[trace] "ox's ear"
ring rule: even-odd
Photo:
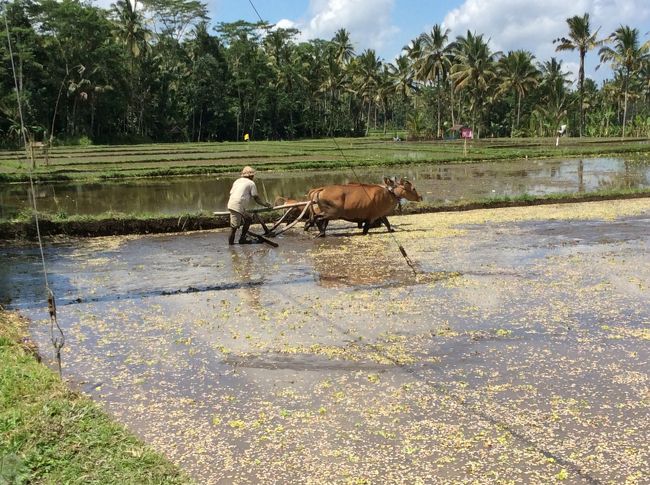
[[[394,186],[394,182],[391,178],[387,177],[384,177],[384,184],[389,187]]]
[[[403,185],[406,181],[404,178],[400,177],[399,184],[399,185]]]

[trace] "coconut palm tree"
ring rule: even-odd
[[[540,86],[541,96],[540,100],[543,106],[541,111],[547,114],[551,129],[554,133],[561,121],[565,117],[569,104],[569,88],[572,82],[569,78],[572,73],[568,71],[563,70],[562,61],[553,57],[549,60],[537,65],[540,71],[541,79]]]
[[[613,43],[613,47],[606,46],[599,49],[600,61],[604,63],[609,63],[614,71],[620,76],[624,99],[622,137],[625,138],[626,123],[627,119],[628,97],[630,86],[630,79],[634,74],[638,73],[643,63],[648,60],[650,45],[647,43],[641,46],[638,29],[627,26],[620,26],[616,31],[611,34],[609,38]]]
[[[601,45],[603,41],[597,39],[599,28],[592,35],[590,22],[588,12],[581,16],[575,16],[567,19],[567,23],[569,27],[569,32],[568,37],[562,37],[552,41],[557,44],[556,51],[571,51],[578,50],[580,59],[579,70],[578,85],[580,100],[580,120],[579,133],[582,137],[584,126],[584,61],[587,52]]]
[[[563,61],[552,57],[551,59],[542,63],[538,64],[541,77],[541,86],[549,90],[558,97],[567,93],[567,89],[572,83],[569,77],[572,73],[569,71],[563,71]]]
[[[504,57],[499,60],[498,67],[499,79],[501,80],[498,90],[501,93],[513,92],[517,100],[516,121],[511,130],[511,138],[515,130],[519,128],[521,105],[522,98],[533,88],[537,86],[539,82],[539,72],[533,64],[534,57],[531,52],[520,50],[511,51]]]
[[[386,89],[389,93],[397,95],[394,104],[397,109],[395,117],[403,123],[405,120],[410,110],[411,100],[417,88],[415,84],[414,71],[412,67],[412,63],[408,56],[402,55],[395,59],[394,63],[386,63],[386,69],[389,77]]]
[[[130,59],[128,83],[128,104],[125,116],[125,126],[129,126],[138,110],[141,120],[144,107],[144,99],[135,94],[139,91],[140,75],[140,63],[145,54],[151,50],[150,42],[152,35],[151,31],[147,29],[145,19],[138,7],[137,0],[132,3],[128,0],[118,0],[112,5],[111,15],[114,28],[113,32],[115,37],[126,47],[128,58]]]
[[[487,42],[483,40],[483,35],[476,35],[468,31],[465,37],[459,36],[456,41],[455,58],[456,63],[452,67],[450,76],[454,84],[456,92],[468,91],[471,101],[470,109],[472,116],[472,128],[480,137],[480,127],[483,104],[488,94],[488,89],[496,76],[495,60],[500,56],[500,52],[492,53]],[[479,129],[476,131],[477,123]]]
[[[137,10],[137,0],[132,4],[130,0],[117,0],[117,3],[112,4],[111,13],[113,17],[113,23],[115,27],[115,36],[125,44],[133,62],[135,58],[139,57],[142,51],[147,48],[151,33],[145,26],[145,21],[141,12]]]
[[[449,29],[443,29],[439,24],[435,24],[429,34],[422,34],[419,38],[419,44],[418,57],[415,61],[414,65],[416,78],[421,81],[434,83],[438,86],[437,105],[437,136],[441,137],[441,93],[440,88],[451,68],[451,64],[453,44],[448,43]]]
[[[643,61],[640,68],[639,73],[641,84],[643,96],[646,103],[650,102],[650,59]]]
[[[354,56],[354,49],[350,39],[350,34],[346,29],[340,28],[335,34],[331,41],[334,46],[336,60],[342,65],[347,64]]]
[[[370,124],[371,109],[373,102],[377,96],[378,92],[381,63],[374,50],[368,49],[355,59],[354,66],[354,90],[361,99],[363,103],[367,103],[368,106],[366,124],[366,137],[368,133]]]
[[[391,84],[393,92],[400,95],[403,101],[411,97],[415,89],[415,77],[411,62],[408,56],[402,55],[395,59],[394,63],[388,63],[387,66],[388,71],[391,77]]]

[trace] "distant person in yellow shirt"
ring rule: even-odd
[[[230,196],[227,207],[230,213],[230,222],[231,232],[229,238],[229,245],[234,245],[237,229],[243,225],[239,241],[240,244],[250,244],[254,242],[246,237],[249,228],[252,221],[252,217],[246,210],[251,197],[258,204],[268,208],[274,207],[269,203],[264,201],[259,197],[256,186],[253,180],[256,172],[251,166],[245,166],[241,173],[241,177],[234,182],[230,191]]]

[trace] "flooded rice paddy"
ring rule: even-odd
[[[644,483],[650,475],[648,366],[650,331],[650,199],[394,217],[395,238],[380,230],[365,238],[349,225],[337,224],[325,240],[295,230],[278,239],[279,249],[258,245],[227,247],[225,231],[208,231],[169,236],[134,236],[62,241],[47,246],[46,256],[67,342],[63,355],[65,378],[80,386],[107,410],[202,483],[554,483]],[[49,350],[40,261],[36,247],[1,248],[3,263],[0,294],[33,320],[32,332],[46,357]],[[417,268],[415,276],[398,252],[396,241],[403,245]]]
[[[497,196],[540,195],[563,193],[592,192],[598,190],[650,187],[650,161],[633,161],[617,158],[589,158],[561,160],[519,160],[515,162],[452,165],[446,164],[419,165],[355,170],[360,180],[379,184],[385,176],[403,176],[415,181],[418,190],[428,203],[453,203],[467,199],[473,200]],[[47,183],[36,186],[38,208],[49,213],[82,214],[98,214],[107,212],[176,214],[201,211],[225,210],[233,176],[158,178],[134,181],[83,183]],[[323,171],[259,173],[257,184],[262,196],[270,200],[280,196],[300,197],[311,188],[331,183],[345,183],[358,180],[349,169]],[[0,185],[0,217],[7,217],[30,204],[27,185]]]

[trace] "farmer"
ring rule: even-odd
[[[250,244],[254,241],[246,238],[248,230],[252,221],[252,217],[246,210],[248,203],[252,197],[258,204],[268,208],[272,208],[272,204],[265,202],[259,197],[256,186],[253,180],[256,172],[251,166],[245,166],[241,173],[241,177],[234,182],[230,191],[230,196],[227,207],[230,213],[230,220],[231,232],[229,238],[229,245],[233,245],[235,240],[236,232],[239,227],[243,226],[239,241],[240,244]]]

